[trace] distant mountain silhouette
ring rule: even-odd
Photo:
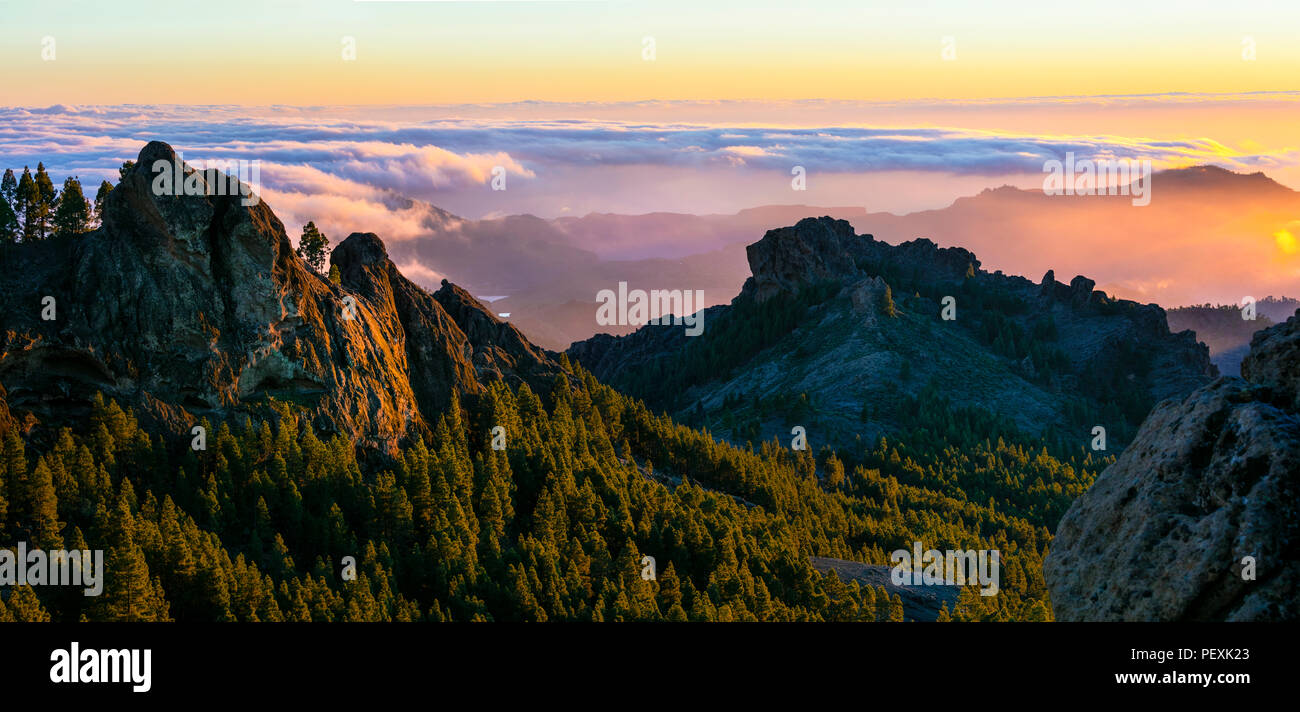
[[[1229,303],[1251,294],[1285,293],[1295,278],[1279,267],[1292,257],[1280,252],[1274,235],[1300,216],[1300,195],[1260,173],[1239,174],[1209,165],[1159,172],[1152,177],[1150,205],[1134,206],[1129,196],[1049,196],[1037,190],[1001,187],[957,200],[945,208],[898,215],[867,211],[861,207],[763,206],[728,215],[647,214],[635,215],[595,214],[546,220],[527,215],[488,220],[466,220],[426,205],[428,236],[389,245],[396,262],[418,261],[481,295],[509,295],[493,306],[537,342],[555,350],[605,330],[619,335],[629,330],[597,325],[595,293],[626,280],[631,288],[702,289],[708,305],[727,304],[750,275],[743,246],[774,225],[793,225],[804,217],[827,216],[847,220],[859,231],[893,244],[924,236],[946,246],[960,246],[978,253],[989,268],[1021,274],[1041,274],[1048,270],[1093,276],[1110,295],[1171,306],[1211,301]]]

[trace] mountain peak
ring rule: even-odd
[[[1159,187],[1198,191],[1205,190],[1246,192],[1257,196],[1278,193],[1295,193],[1291,189],[1279,183],[1260,171],[1248,173],[1238,172],[1214,164],[1205,164],[1158,171],[1153,177]]]
[[[133,406],[175,432],[186,431],[202,418],[247,411],[272,398],[303,404],[319,430],[342,433],[359,444],[391,451],[401,440],[417,434],[458,395],[482,394],[489,381],[527,382],[543,392],[563,369],[514,329],[482,328],[480,320],[495,321],[479,304],[457,304],[453,315],[437,299],[402,276],[390,260],[382,240],[374,233],[354,233],[336,247],[330,258],[341,270],[341,284],[334,284],[311,270],[294,251],[282,223],[262,200],[245,200],[252,192],[217,171],[197,171],[181,162],[168,144],[154,140],[141,149],[138,161],[108,196],[102,228],[77,238],[26,242],[11,246],[5,257],[17,268],[0,273],[0,376],[10,408],[44,418],[65,417],[86,409],[96,391]],[[58,308],[56,320],[42,319],[35,294],[52,296]],[[171,174],[155,164],[160,160],[173,166]]]
[[[358,233],[354,232],[337,245],[331,254],[331,263],[340,264],[340,268],[354,264],[365,266],[383,263],[389,259],[387,251],[382,239],[373,233]]]
[[[179,157],[171,145],[163,141],[157,140],[152,140],[143,147],[138,155],[136,162],[136,166],[146,166],[158,160],[174,161]]]
[[[746,251],[753,278],[746,285],[746,290],[751,290],[760,302],[782,291],[798,293],[800,287],[826,280],[842,278],[857,271],[852,252],[852,243],[859,240],[850,222],[829,217],[811,218],[803,218],[794,226],[770,230],[758,241],[747,246]]]
[[[744,287],[762,302],[779,292],[798,293],[801,287],[831,280],[842,280],[856,276],[880,276],[863,271],[864,266],[884,260],[896,268],[909,272],[928,272],[934,281],[960,283],[969,271],[979,269],[981,262],[973,253],[961,247],[941,247],[929,238],[921,237],[892,246],[875,240],[871,234],[857,235],[849,221],[828,217],[802,219],[794,226],[768,231],[761,240],[748,246],[746,250],[753,277]]]

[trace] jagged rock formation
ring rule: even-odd
[[[647,326],[623,338],[600,335],[573,345],[567,352],[599,378],[680,416],[740,441],[789,434],[790,424],[736,405],[776,394],[807,395],[818,418],[820,442],[841,445],[860,435],[869,442],[894,431],[890,413],[901,398],[933,383],[957,405],[971,405],[1004,415],[1032,434],[1064,424],[1068,401],[1081,395],[1101,412],[1122,398],[1129,435],[1153,404],[1165,398],[1184,395],[1217,375],[1204,348],[1190,332],[1171,334],[1160,307],[1110,298],[1082,275],[1063,285],[1049,271],[1040,285],[1023,278],[983,271],[975,254],[958,247],[941,248],[926,238],[892,245],[855,233],[849,222],[822,217],[771,231],[747,248],[752,274],[732,304],[706,310],[704,335],[691,339],[677,327]],[[742,353],[736,343],[753,331],[771,332],[784,303],[800,313],[785,333]],[[947,297],[955,307],[955,320],[941,319]],[[858,420],[866,403],[875,409],[868,423]],[[736,354],[732,363],[714,356],[719,353]]]
[[[373,233],[354,233],[342,242],[331,254],[331,263],[339,267],[342,286],[395,314],[402,327],[409,380],[422,413],[443,412],[450,404],[453,389],[460,394],[481,392],[484,382],[504,381],[514,389],[526,382],[535,389],[546,389],[561,370],[543,351],[531,344],[514,326],[500,321],[464,290],[444,280],[438,291],[432,295],[403,277],[390,259],[381,240]]]
[[[769,230],[762,239],[745,247],[752,275],[743,288],[759,301],[764,301],[782,292],[797,294],[802,286],[826,280],[842,280],[858,271],[852,251],[852,241],[844,238],[854,233],[848,221],[827,219],[805,220],[792,227]]]
[[[1243,379],[1226,377],[1196,391],[1184,400],[1164,402],[1154,410],[1131,445],[1062,518],[1044,568],[1057,620],[1294,620],[1300,617],[1300,350],[1300,314],[1255,335],[1242,366]],[[1253,581],[1242,573],[1247,556],[1255,562]]]
[[[280,221],[263,201],[247,206],[241,194],[215,194],[221,174],[183,168],[191,195],[154,190],[154,163],[178,161],[169,145],[151,141],[105,203],[103,227],[82,237],[9,246],[0,283],[0,376],[10,408],[44,418],[76,416],[98,391],[138,407],[144,415],[183,429],[206,414],[223,415],[272,397],[308,406],[321,430],[345,433],[360,444],[387,449],[419,430],[458,394],[481,393],[486,380],[528,381],[543,391],[561,370],[557,363],[463,293],[445,285],[436,298],[400,276],[375,235],[352,235],[331,256],[344,278],[338,286],[310,270],[295,253]],[[53,297],[54,319],[42,319],[43,298]]]

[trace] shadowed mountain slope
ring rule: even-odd
[[[994,413],[1030,435],[1062,434],[1082,444],[1094,424],[1106,427],[1113,441],[1124,442],[1156,401],[1186,394],[1216,375],[1204,347],[1188,332],[1171,335],[1160,307],[1110,298],[1082,275],[1064,285],[1049,271],[1038,285],[1020,277],[982,271],[977,257],[963,248],[941,248],[925,238],[894,245],[856,234],[846,221],[808,218],[791,227],[771,231],[747,249],[752,276],[732,304],[706,310],[704,334],[689,338],[681,327],[646,326],[625,337],[602,335],[574,344],[567,352],[601,379],[697,425],[707,425],[736,441],[788,438],[792,426],[806,426],[811,443],[845,447],[859,435],[869,443],[900,428],[900,414],[920,392],[940,393],[954,405]]]

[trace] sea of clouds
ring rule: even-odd
[[[1209,138],[1166,140],[1108,135],[1028,135],[963,128],[871,126],[872,117],[889,115],[868,105],[828,113],[826,104],[783,105],[771,111],[716,102],[656,102],[624,105],[524,103],[506,105],[422,107],[65,106],[0,108],[0,167],[22,168],[43,161],[57,182],[67,175],[78,175],[91,193],[101,179],[116,180],[117,168],[150,140],[168,141],[190,164],[237,160],[260,161],[262,193],[292,232],[309,219],[337,233],[365,228],[391,240],[413,239],[428,231],[429,210],[407,198],[435,205],[468,218],[530,213],[546,217],[593,212],[632,213],[653,211],[724,212],[768,203],[854,204],[857,178],[874,193],[876,209],[908,209],[952,199],[916,197],[931,186],[1033,183],[1046,161],[1066,155],[1149,159],[1158,168],[1210,162],[1236,170],[1263,170],[1297,163],[1296,151],[1242,155]],[[802,113],[808,116],[861,117],[855,125],[793,126],[783,118]],[[816,192],[792,193],[789,178],[794,166],[802,166]],[[490,182],[495,167],[507,171],[507,191],[491,191]],[[762,116],[782,117],[781,125],[763,125]],[[656,120],[629,120],[618,116],[654,116]]]

